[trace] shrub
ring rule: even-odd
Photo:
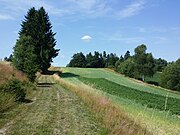
[[[15,78],[14,78],[10,80],[6,83],[7,84],[2,85],[1,89],[2,91],[10,93],[15,94],[15,97],[16,101],[22,101],[24,100],[26,95],[25,89],[24,85],[25,87],[26,82],[22,82],[19,80]]]

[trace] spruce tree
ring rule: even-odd
[[[31,81],[33,82],[35,79],[35,74],[38,70],[38,63],[36,62],[37,58],[37,56],[34,51],[34,46],[32,40],[33,39],[29,36],[22,35],[20,39],[17,40],[16,45],[14,48],[13,65],[18,69],[24,72],[30,80]]]
[[[130,56],[130,51],[127,51],[124,56],[124,60],[127,60]]]
[[[52,26],[50,22],[48,14],[46,12],[42,6],[38,11],[37,13],[38,13],[37,20],[38,18],[38,24],[39,28],[37,29],[38,33],[38,42],[37,46],[38,50],[37,54],[39,54],[39,60],[40,68],[43,72],[47,71],[47,70],[50,66],[53,58],[54,58],[58,55],[59,49],[55,49],[56,41],[54,37],[55,35],[52,30]]]
[[[52,30],[52,26],[50,22],[49,17],[44,8],[42,7],[38,10],[37,11],[34,7],[30,9],[25,17],[25,19],[22,23],[21,25],[21,29],[19,33],[19,38],[16,43],[14,50],[13,62],[16,68],[28,74],[28,75],[32,72],[35,74],[35,71],[40,70],[43,72],[46,72],[50,66],[53,58],[54,58],[58,55],[59,49],[55,49],[56,41],[54,37],[55,35]],[[28,77],[33,80],[33,74]],[[30,70],[31,68],[33,70],[31,71]]]

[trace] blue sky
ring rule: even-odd
[[[20,25],[29,8],[34,7],[38,8],[42,6],[46,9],[50,17],[50,20],[53,26],[53,31],[57,33],[55,37],[57,41],[56,47],[61,49],[58,57],[55,58],[53,65],[58,66],[66,66],[74,53],[81,52],[85,53],[97,51],[101,52],[103,51],[116,53],[118,56],[123,55],[128,49],[133,54],[135,47],[141,44],[146,44],[148,49],[147,51],[152,53],[155,58],[163,58],[169,61],[174,61],[180,58],[180,0],[103,0],[50,0],[0,0],[0,59],[10,55],[18,37],[18,31],[21,29]]]

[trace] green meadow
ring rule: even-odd
[[[124,110],[128,115],[132,119],[137,123],[146,128],[154,134],[178,134],[180,131],[180,121],[179,117],[180,113],[180,93],[152,85],[133,79],[124,76],[107,69],[75,68],[61,68],[62,72],[61,77],[66,80],[77,85],[83,83],[93,88],[104,96],[108,97],[112,102]]]

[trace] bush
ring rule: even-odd
[[[132,58],[127,59],[126,61],[119,63],[121,64],[117,67],[116,71],[121,73],[125,75],[125,76],[134,77],[135,77],[135,71],[134,73],[135,65],[135,64]]]
[[[25,86],[26,82],[22,82],[19,80],[14,78],[10,80],[9,80],[6,84],[2,85],[1,90],[5,92],[12,93],[10,94],[15,94],[15,97],[16,101],[22,101],[24,100],[26,95]]]
[[[167,66],[163,71],[161,75],[161,79],[160,83],[162,87],[163,87],[177,91],[180,91],[180,59],[177,60],[177,61]]]

